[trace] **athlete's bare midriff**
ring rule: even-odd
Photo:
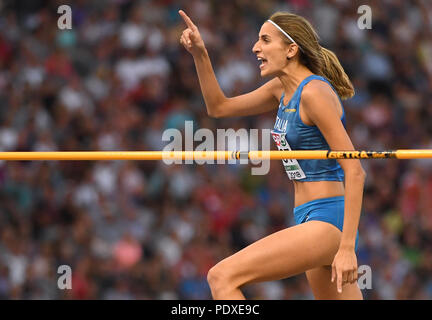
[[[294,186],[294,196],[295,194],[294,206],[296,207],[307,202],[318,199],[339,196],[343,196],[345,192],[343,182],[337,181],[310,181],[302,182],[293,180]]]

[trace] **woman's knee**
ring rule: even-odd
[[[217,285],[220,283],[224,281],[224,274],[222,269],[218,264],[214,266],[208,271],[207,278],[207,280],[211,288],[218,286]]]
[[[213,299],[243,300],[245,298],[240,289],[240,285],[236,280],[236,276],[231,272],[232,268],[229,264],[225,263],[219,263],[210,269],[207,275],[207,279],[210,287]]]
[[[231,286],[232,282],[232,280],[229,272],[229,268],[227,268],[224,264],[220,262],[214,266],[208,271],[207,278],[209,285],[212,289],[213,290],[218,290],[226,288]]]

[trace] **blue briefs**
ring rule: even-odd
[[[309,221],[321,221],[329,223],[335,226],[342,232],[343,228],[344,218],[344,196],[338,196],[336,197],[332,197],[314,200],[303,204],[294,208],[294,217],[296,225]],[[357,231],[355,246],[356,252],[357,250],[359,234]]]

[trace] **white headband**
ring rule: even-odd
[[[287,33],[280,27],[274,22],[271,20],[267,20],[267,22],[269,22],[273,25],[280,31],[291,41],[298,46],[301,51],[303,51],[301,47],[294,41],[292,37],[287,34],[289,33]]]

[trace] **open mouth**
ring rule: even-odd
[[[257,60],[261,62],[261,65],[260,63],[259,67],[261,70],[267,63],[267,59],[265,59],[260,57],[256,58],[259,59]]]

